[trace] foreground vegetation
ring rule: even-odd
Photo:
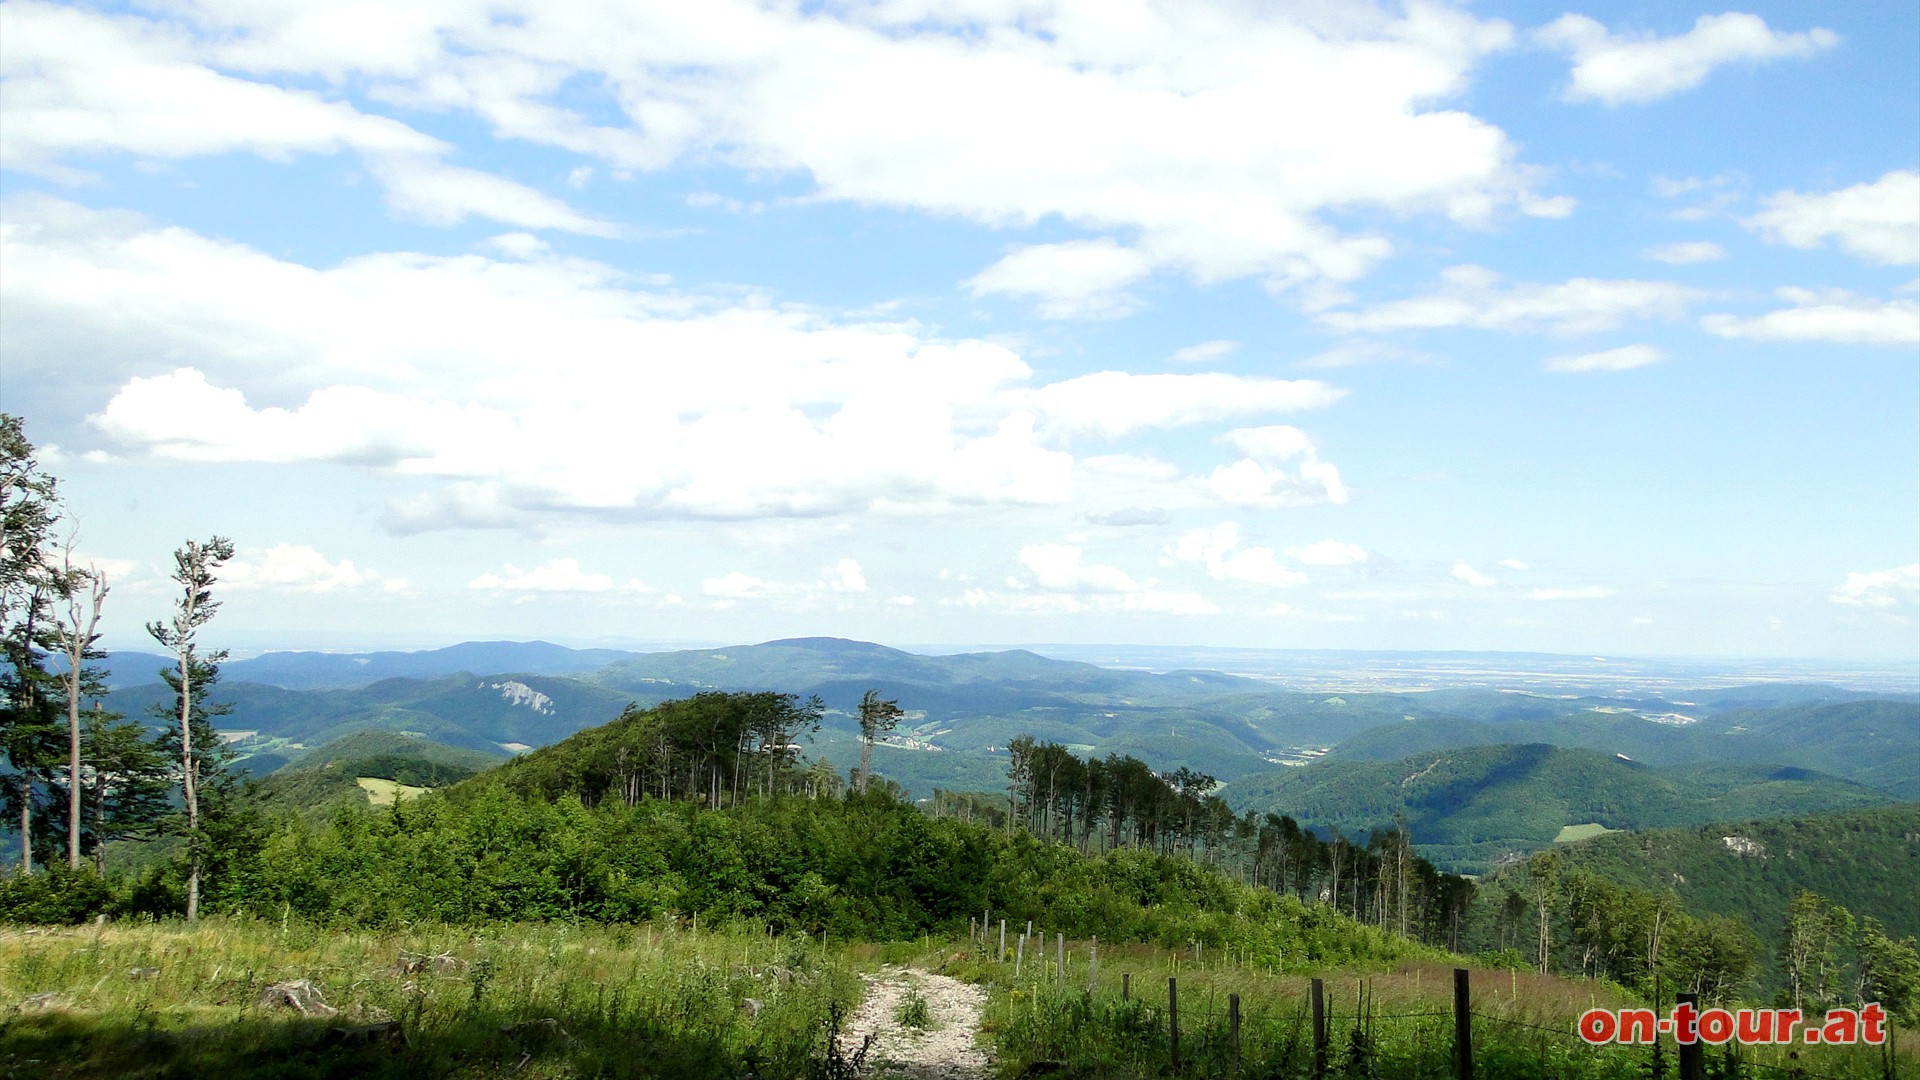
[[[759,931],[695,932],[672,924],[614,927],[520,924],[344,932],[306,922],[212,918],[193,926],[175,923],[0,932],[0,1000],[18,1004],[0,1023],[0,1074],[48,1077],[258,1076],[266,1077],[597,1076],[677,1078],[824,1075],[828,1020],[857,1003],[862,989],[850,952]]]

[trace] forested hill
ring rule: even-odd
[[[1920,934],[1920,802],[1880,808],[1812,816],[1612,833],[1558,846],[1557,850],[1566,867],[1585,869],[1619,883],[1658,892],[1671,889],[1690,913],[1737,915],[1767,942],[1776,939],[1793,895],[1805,888],[1860,915],[1873,915],[1897,937]]]
[[[1712,769],[1661,769],[1594,750],[1561,748],[1538,743],[1435,750],[1394,761],[1327,760],[1301,768],[1275,770],[1232,782],[1224,793],[1236,809],[1289,814],[1307,826],[1358,835],[1390,825],[1401,814],[1422,854],[1444,868],[1462,872],[1484,872],[1506,854],[1549,846],[1564,827],[1593,823],[1617,830],[1814,813],[1887,804],[1892,797],[1877,789],[1804,770],[1763,765],[1722,764]]]
[[[1895,939],[1920,935],[1920,803],[1788,819],[1774,819],[1612,833],[1556,847],[1563,875],[1585,871],[1620,885],[1676,898],[1684,910],[1699,918],[1731,916],[1750,928],[1760,946],[1762,986],[1780,985],[1780,946],[1790,903],[1804,889],[1848,910],[1856,918],[1876,918]],[[1497,944],[1498,932],[1491,924],[1506,892],[1531,895],[1525,866],[1514,864],[1483,881],[1471,938],[1478,948]]]
[[[222,723],[253,773],[271,772],[309,749],[361,729],[412,733],[491,754],[542,746],[609,719],[630,701],[646,706],[708,690],[819,694],[826,705],[823,728],[808,751],[844,772],[856,755],[851,709],[867,688],[900,701],[908,717],[875,754],[879,770],[919,798],[935,790],[991,790],[1004,785],[1006,745],[1020,735],[1059,743],[1080,753],[1132,755],[1163,771],[1185,766],[1226,781],[1315,756],[1392,759],[1451,746],[1542,742],[1624,754],[1657,766],[1721,760],[1806,768],[1883,787],[1897,797],[1917,797],[1900,786],[1920,784],[1920,704],[1826,686],[1775,684],[1680,692],[1625,689],[1605,695],[1577,696],[1478,688],[1402,693],[1308,693],[1218,672],[1115,669],[1014,650],[926,656],[866,642],[798,637],[735,647],[648,653],[569,649],[542,642],[480,642],[416,653],[274,653],[226,664],[214,698],[234,706]],[[107,706],[138,718],[166,697],[155,677],[165,658],[125,652],[110,659],[115,687]]]

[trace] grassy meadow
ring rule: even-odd
[[[828,1015],[858,1002],[862,987],[851,956],[807,942],[746,931],[707,932],[663,926],[603,927],[513,924],[423,928],[383,933],[327,929],[299,922],[209,919],[195,926],[173,923],[0,930],[0,1000],[13,1005],[0,1021],[0,1075],[48,1077],[741,1077],[807,1077],[824,1066]],[[268,986],[308,981],[331,1013],[260,1002]]]

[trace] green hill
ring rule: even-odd
[[[1671,704],[1659,712],[1629,712],[1617,706],[1513,723],[1451,718],[1423,718],[1372,728],[1340,743],[1328,755],[1330,759],[1391,760],[1434,750],[1517,742],[1534,742],[1620,754],[1659,767],[1728,762],[1806,768],[1882,789],[1897,798],[1920,799],[1920,704],[1893,697],[1855,697],[1845,701],[1733,710],[1677,720]]]
[[[1810,890],[1856,915],[1876,917],[1895,938],[1920,934],[1920,804],[1911,803],[1839,813],[1611,833],[1557,847],[1564,867],[1589,871],[1617,883],[1657,893],[1672,892],[1691,915],[1731,915],[1748,925],[1770,953],[1776,951],[1790,900],[1801,889]],[[1493,896],[1508,884],[1525,891],[1518,867],[1498,872],[1483,884],[1482,895]],[[1777,958],[1765,967],[1770,981],[1777,966]]]
[[[1274,770],[1233,781],[1223,793],[1237,809],[1291,815],[1306,826],[1363,835],[1370,829],[1390,827],[1396,814],[1403,815],[1421,852],[1438,865],[1461,872],[1483,871],[1508,853],[1548,846],[1565,826],[1591,823],[1625,829],[1804,814],[1885,804],[1892,801],[1884,792],[1805,770],[1729,764],[1710,770],[1664,770],[1597,751],[1524,744],[1435,750],[1394,761],[1327,760],[1303,767]]]

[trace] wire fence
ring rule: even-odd
[[[1883,1080],[1920,1075],[1911,1058],[1901,1059],[1892,1046],[1836,1048],[1822,1060],[1802,1059],[1799,1046],[1692,1045],[1685,1056],[1671,1036],[1648,1044],[1592,1044],[1581,1038],[1573,1019],[1546,1022],[1518,993],[1498,995],[1493,1009],[1465,971],[1455,971],[1453,1009],[1434,1008],[1432,979],[1424,987],[1401,976],[1387,977],[1397,998],[1380,1005],[1372,977],[1341,976],[1341,993],[1331,994],[1332,980],[1280,977],[1225,961],[1206,968],[1197,945],[1190,960],[1142,964],[1137,957],[1102,957],[1097,944],[1018,930],[999,948],[997,926],[976,937],[977,957],[999,964],[1006,995],[999,1035],[1031,1059],[1089,1062],[1146,1073],[1198,1077],[1372,1077],[1381,1080],[1450,1080],[1537,1077],[1541,1080],[1664,1080]]]

